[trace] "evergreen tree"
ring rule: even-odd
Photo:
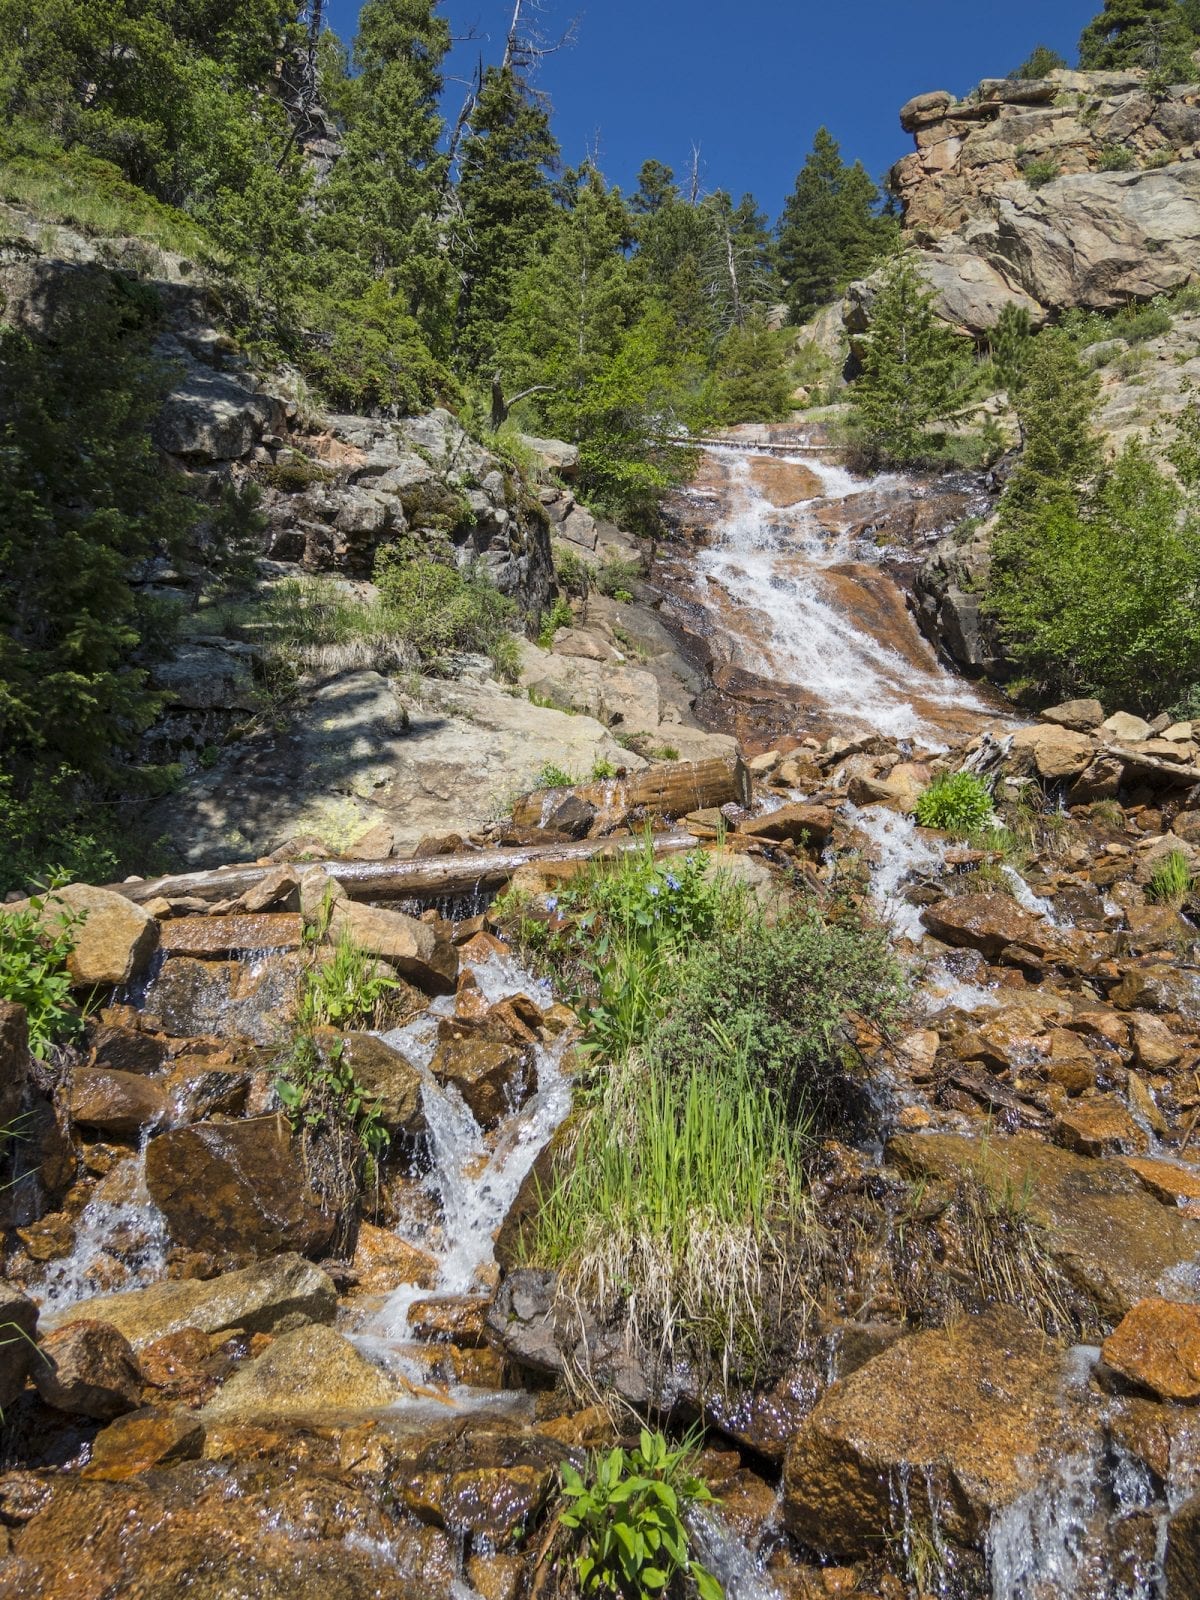
[[[1024,81],[1044,79],[1053,71],[1067,68],[1068,64],[1065,58],[1058,52],[1043,44],[1038,44],[1019,67],[1008,76],[1013,79]]]
[[[640,311],[639,287],[621,246],[627,219],[619,197],[594,170],[586,171],[571,209],[560,213],[549,247],[519,274],[513,286],[512,309],[502,343],[507,388],[518,389],[535,383],[547,385],[549,396],[538,407],[561,427],[565,438],[577,437],[573,411],[593,374],[613,356]]]
[[[654,159],[644,162],[639,172],[639,187],[630,200],[630,210],[639,216],[653,217],[666,207],[681,200],[680,191],[674,181],[674,173],[671,168]]]
[[[511,68],[487,70],[462,146],[458,198],[461,215],[453,255],[460,282],[456,319],[458,361],[470,371],[493,364],[502,327],[508,315],[514,276],[535,256],[556,216],[548,175],[556,165],[559,153],[544,106],[533,97]]]
[[[341,155],[319,195],[312,280],[321,292],[310,314],[331,330],[316,360],[317,373],[335,399],[369,408],[411,409],[437,396],[427,352],[443,353],[448,345],[452,274],[440,237],[439,208],[447,158],[438,148],[443,125],[438,110],[443,60],[451,39],[447,23],[436,14],[436,0],[365,0],[352,53],[357,72],[343,94],[348,118]]]
[[[170,380],[150,354],[157,310],[145,295],[133,295],[96,273],[63,298],[44,339],[6,326],[0,333],[0,638],[0,742],[8,775],[21,794],[62,772],[110,781],[158,705],[136,660],[146,618],[135,580],[149,555],[175,553],[197,510],[178,476],[165,473],[149,432]]]
[[[1006,487],[1003,511],[1007,525],[1041,516],[1049,505],[1063,505],[1072,515],[1077,514],[1087,487],[1101,467],[1101,446],[1091,420],[1099,390],[1099,378],[1085,366],[1073,342],[1060,330],[1047,330],[1032,340],[1019,360],[1019,377],[1013,394],[1023,441],[1022,456]]]
[[[754,309],[768,298],[773,284],[774,251],[766,216],[759,211],[753,196],[746,194],[735,208],[729,193],[719,190],[706,198],[698,210],[705,227],[705,252],[710,292],[718,330],[745,326]]]
[[[1092,418],[1099,385],[1064,335],[1054,330],[1038,335],[1026,360],[1019,401],[1026,444],[1001,501],[986,599],[1011,656],[1043,696],[1096,695],[1106,702],[1156,712],[1200,680],[1200,503],[1197,499],[1199,417],[1194,407],[1185,413],[1170,454],[1179,478],[1170,478],[1150,456],[1142,440],[1132,440],[1107,468]]]
[[[787,349],[784,338],[771,332],[760,316],[752,316],[743,325],[732,327],[722,343],[715,367],[715,410],[720,421],[727,424],[778,421],[786,417],[793,407],[792,395],[793,385],[788,369]]]
[[[1139,66],[1167,81],[1194,81],[1196,72],[1190,58],[1197,45],[1197,37],[1179,0],[1105,0],[1103,11],[1085,28],[1080,40],[1080,66],[1085,70],[1106,70]]]
[[[678,339],[673,317],[663,303],[647,298],[645,280],[624,254],[630,220],[618,193],[608,189],[599,173],[587,168],[581,175],[566,174],[575,203],[561,211],[549,246],[516,277],[501,352],[506,390],[540,387],[532,402],[540,426],[580,445],[580,489],[614,514],[642,524],[652,520],[658,497],[686,467],[688,458],[676,438],[682,423],[696,420],[701,376]]]
[[[839,146],[824,126],[818,132],[779,223],[779,261],[788,303],[797,322],[833,299],[845,284],[866,273],[894,241],[895,225],[891,218],[876,214],[880,193],[860,163],[848,166],[842,161]]]
[[[933,311],[933,295],[911,263],[901,255],[885,269],[871,309],[871,326],[860,374],[853,387],[851,420],[854,431],[871,454],[898,463],[918,462],[929,449],[929,425],[946,415],[953,402],[955,379],[963,358],[957,337]]]

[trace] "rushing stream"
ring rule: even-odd
[[[876,732],[933,746],[977,730],[995,711],[971,686],[943,671],[910,617],[899,589],[880,564],[880,551],[869,530],[914,493],[911,482],[894,474],[863,480],[828,461],[820,448],[772,446],[772,455],[753,453],[759,430],[740,430],[736,443],[708,447],[682,519],[700,532],[694,548],[675,543],[663,557],[662,570],[676,598],[699,613],[693,628],[707,639],[719,663],[775,688],[794,722],[789,731],[845,735]]]

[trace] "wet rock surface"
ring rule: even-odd
[[[867,1554],[878,1540],[897,1533],[898,1487],[903,1477],[914,1516],[929,1525],[936,1516],[950,1537],[967,1546],[981,1542],[995,1513],[1035,1487],[1061,1456],[1078,1447],[1083,1435],[1083,1417],[1061,1353],[1044,1347],[1035,1330],[1016,1313],[999,1309],[946,1330],[917,1334],[898,1343],[828,1391],[790,1443],[784,1475],[784,1515],[791,1530],[809,1547],[851,1556]]]
[[[306,1255],[317,1255],[333,1236],[334,1220],[326,1215],[306,1176],[301,1153],[285,1117],[276,1115],[223,1124],[207,1123],[158,1135],[146,1149],[146,1187],[165,1217],[172,1240],[180,1246],[263,1256],[293,1250]]]

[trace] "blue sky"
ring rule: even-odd
[[[642,160],[654,156],[681,171],[688,165],[693,140],[700,145],[704,188],[753,192],[773,218],[778,212],[818,128],[824,122],[839,140],[846,158],[860,157],[876,177],[913,146],[895,116],[902,102],[918,92],[941,87],[962,93],[984,76],[1002,76],[1020,63],[1037,42],[1047,43],[1072,59],[1081,27],[1100,9],[1100,0],[883,0],[635,0],[542,0],[541,31],[555,37],[578,15],[577,43],[544,63],[537,82],[553,101],[556,131],[571,165],[595,150],[607,177],[629,191]],[[445,0],[444,10],[458,35],[473,30],[482,37],[456,51],[450,70],[468,75],[482,48],[488,60],[499,58],[513,0]],[[327,19],[344,37],[352,34],[359,0],[327,0]],[[452,83],[448,92],[456,111],[460,90]]]

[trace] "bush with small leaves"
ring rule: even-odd
[[[84,916],[62,902],[53,905],[47,915],[48,894],[33,896],[21,910],[0,912],[0,999],[25,1007],[30,1051],[37,1059],[45,1056],[53,1044],[71,1039],[81,1031],[83,1018],[71,1001],[71,982],[66,963],[75,945],[75,933]]]
[[[1049,157],[1041,157],[1028,162],[1023,169],[1023,175],[1030,188],[1039,188],[1061,176],[1061,167],[1057,161]]]
[[[916,817],[921,826],[937,829],[962,838],[985,828],[993,813],[991,794],[985,781],[968,771],[939,775],[917,800]]]

